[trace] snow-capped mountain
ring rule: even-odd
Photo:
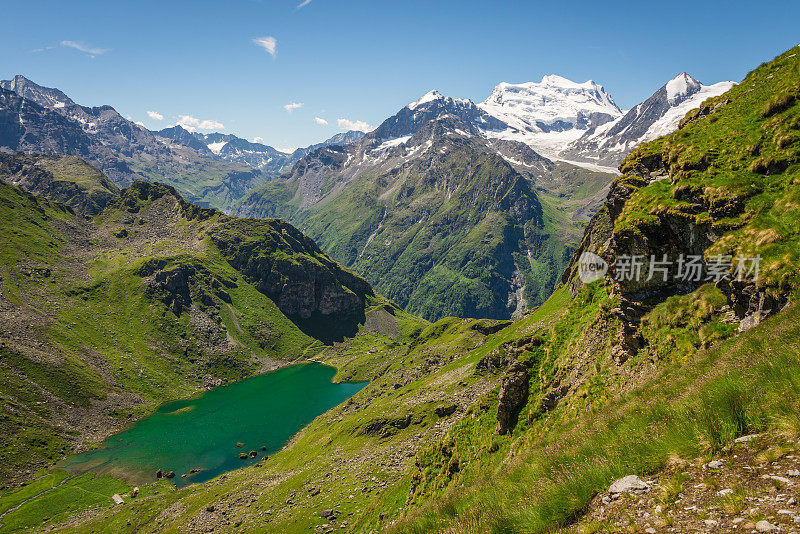
[[[632,149],[642,143],[670,133],[676,130],[680,121],[689,111],[698,107],[706,99],[720,95],[732,87],[735,82],[721,82],[711,85],[704,85],[684,71],[656,91],[650,98],[634,107],[623,116],[611,122],[592,128],[581,137],[568,145],[558,156],[572,161],[616,167]]]
[[[517,84],[501,83],[496,86],[489,97],[477,106],[489,115],[506,124],[507,128],[485,128],[487,136],[524,142],[545,155],[552,155],[567,143],[580,137],[585,131],[621,117],[623,113],[602,86],[590,80],[583,83],[577,83],[557,75],[546,75],[541,81]]]
[[[434,90],[427,93],[417,100],[408,104],[393,116],[387,119],[375,130],[371,133],[373,138],[382,142],[412,135],[420,128],[428,122],[446,114],[450,114],[455,116],[465,123],[474,125],[479,128],[491,130],[506,128],[506,124],[482,110],[469,99],[456,99],[442,95],[442,94]]]

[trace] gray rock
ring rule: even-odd
[[[792,477],[800,477],[800,470],[796,470],[795,469],[791,470],[788,470],[787,475],[787,476]]]
[[[780,530],[776,526],[765,520],[762,520],[756,523],[755,528],[757,532],[774,532]]]
[[[734,442],[738,444],[747,443],[759,437],[759,435],[757,434],[752,434],[750,435],[742,436],[735,439]]]
[[[723,462],[719,460],[713,460],[706,465],[710,469],[719,469],[723,467]]]
[[[613,494],[626,493],[643,492],[649,490],[650,487],[636,475],[629,475],[617,480],[612,483],[608,491]]]

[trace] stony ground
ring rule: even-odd
[[[605,492],[592,500],[583,519],[571,530],[583,534],[599,532],[623,532],[652,534],[662,532],[686,533],[691,532],[749,533],[767,532],[800,533],[800,446],[797,442],[774,437],[756,435],[739,438],[721,453],[688,461],[673,459],[665,470],[654,477],[640,481],[640,487],[617,492],[613,485]]]

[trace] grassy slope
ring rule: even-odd
[[[720,254],[762,256],[759,286],[788,287],[797,283],[797,271],[794,267],[800,257],[800,236],[796,222],[800,216],[800,193],[798,173],[800,153],[800,52],[795,48],[753,70],[742,82],[723,95],[710,100],[684,118],[685,126],[675,134],[646,143],[633,152],[620,167],[624,173],[634,169],[645,159],[659,158],[668,166],[672,180],[655,183],[637,190],[627,203],[615,226],[615,234],[653,240],[664,216],[675,216],[699,225],[708,224],[726,236],[708,250],[708,256]]]

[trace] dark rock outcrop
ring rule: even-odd
[[[527,402],[529,382],[530,376],[528,368],[523,364],[515,361],[509,367],[502,380],[498,397],[499,403],[497,417],[498,422],[497,427],[497,433],[501,435],[509,433],[513,428],[514,424],[514,420],[520,408]]]

